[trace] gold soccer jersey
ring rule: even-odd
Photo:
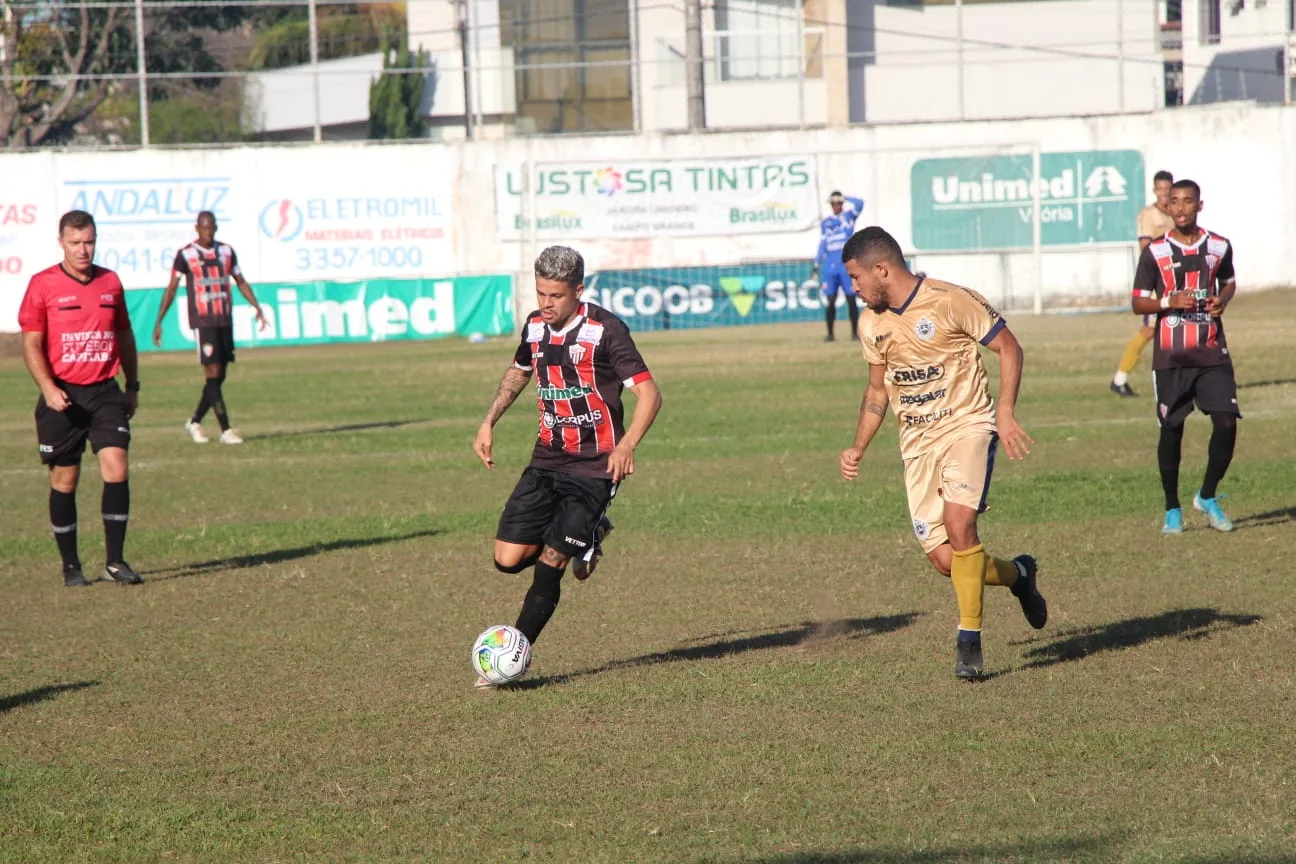
[[[1004,319],[981,295],[964,287],[922,278],[902,307],[861,318],[860,335],[864,357],[871,365],[883,365],[889,402],[900,423],[900,442],[908,503],[914,534],[928,554],[948,541],[943,515],[945,503],[961,504],[979,512],[984,509],[993,467],[996,442],[993,404],[988,391],[986,372],[978,354],[978,344],[988,344],[1005,324]]]
[[[1174,222],[1171,216],[1158,208],[1154,203],[1143,208],[1138,214],[1136,228],[1138,238],[1148,238],[1154,240],[1160,238],[1174,227]]]
[[[998,311],[974,290],[923,277],[903,305],[882,313],[862,315],[859,332],[863,356],[868,364],[886,366],[885,380],[890,406],[900,425],[900,448],[904,460],[947,445],[952,438],[971,431],[994,432],[994,415],[985,370],[978,352],[978,343],[986,346],[1006,323]]]

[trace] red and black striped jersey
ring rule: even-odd
[[[1222,320],[1211,316],[1205,311],[1207,299],[1217,295],[1235,279],[1232,246],[1226,238],[1204,230],[1195,243],[1186,245],[1172,238],[1169,233],[1151,242],[1142,252],[1136,272],[1133,293],[1135,298],[1160,298],[1176,292],[1191,292],[1197,301],[1196,311],[1163,310],[1158,313],[1154,343],[1153,369],[1231,365]]]
[[[184,278],[188,301],[189,324],[191,328],[232,326],[232,279],[242,274],[233,247],[215,240],[211,248],[204,248],[194,241],[178,251],[173,266],[173,271]]]
[[[652,377],[624,322],[611,312],[592,303],[584,303],[564,329],[555,332],[536,311],[528,314],[514,359],[515,367],[534,373],[539,414],[539,430],[531,464],[538,468],[583,476],[607,478],[608,455],[624,435],[622,391]]]

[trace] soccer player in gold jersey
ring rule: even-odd
[[[1169,212],[1169,202],[1173,176],[1169,171],[1157,171],[1154,177],[1154,187],[1155,202],[1145,207],[1139,212],[1136,225],[1140,254],[1154,241],[1159,240],[1176,225]],[[1127,343],[1109,389],[1120,396],[1133,397],[1137,395],[1128,384],[1128,377],[1134,370],[1142,352],[1153,338],[1156,321],[1156,315],[1144,315],[1140,328]]]
[[[856,293],[872,312],[861,317],[860,342],[870,372],[853,444],[840,454],[840,471],[846,480],[856,480],[864,453],[890,406],[900,422],[900,446],[913,531],[935,568],[953,581],[959,612],[955,673],[961,679],[976,679],[984,671],[981,641],[983,594],[985,585],[1007,586],[1016,597],[1029,624],[1039,630],[1047,621],[1047,604],[1038,590],[1036,560],[1028,554],[1007,561],[987,555],[978,536],[977,517],[985,508],[997,448],[1000,442],[1011,459],[1025,458],[1033,441],[1013,414],[1022,371],[1022,349],[999,312],[976,291],[910,273],[898,242],[882,228],[873,225],[851,236],[841,253]],[[978,346],[984,346],[1000,356],[1000,392],[997,407],[991,397]]]

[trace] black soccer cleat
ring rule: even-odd
[[[592,576],[602,556],[602,543],[615,527],[605,514],[596,527],[594,534],[594,544],[590,551],[583,557],[576,560],[573,567],[573,574],[577,580],[583,581]]]
[[[968,680],[974,680],[981,677],[983,670],[983,657],[980,636],[980,632],[960,630],[956,645],[956,657],[955,674],[959,679]]]
[[[1110,385],[1110,390],[1117,395],[1124,397],[1136,397],[1137,395],[1132,389],[1128,383],[1118,385],[1113,381]]]
[[[64,587],[84,587],[92,584],[85,577],[80,564],[76,565],[64,565],[63,570]]]
[[[824,342],[835,342],[835,337],[831,332],[824,337]]]
[[[1019,555],[1013,559],[1013,563],[1018,567],[1019,577],[1010,590],[1020,603],[1023,614],[1032,628],[1041,629],[1046,625],[1048,617],[1047,604],[1037,587],[1037,563],[1031,555]]]
[[[143,580],[138,573],[131,568],[126,562],[120,561],[106,565],[102,578],[106,581],[122,584],[141,584]]]

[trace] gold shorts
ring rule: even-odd
[[[903,461],[908,504],[914,532],[925,552],[929,553],[948,541],[943,515],[945,501],[973,508],[979,513],[985,510],[999,437],[992,431],[973,431],[962,434],[942,449],[935,449]]]

